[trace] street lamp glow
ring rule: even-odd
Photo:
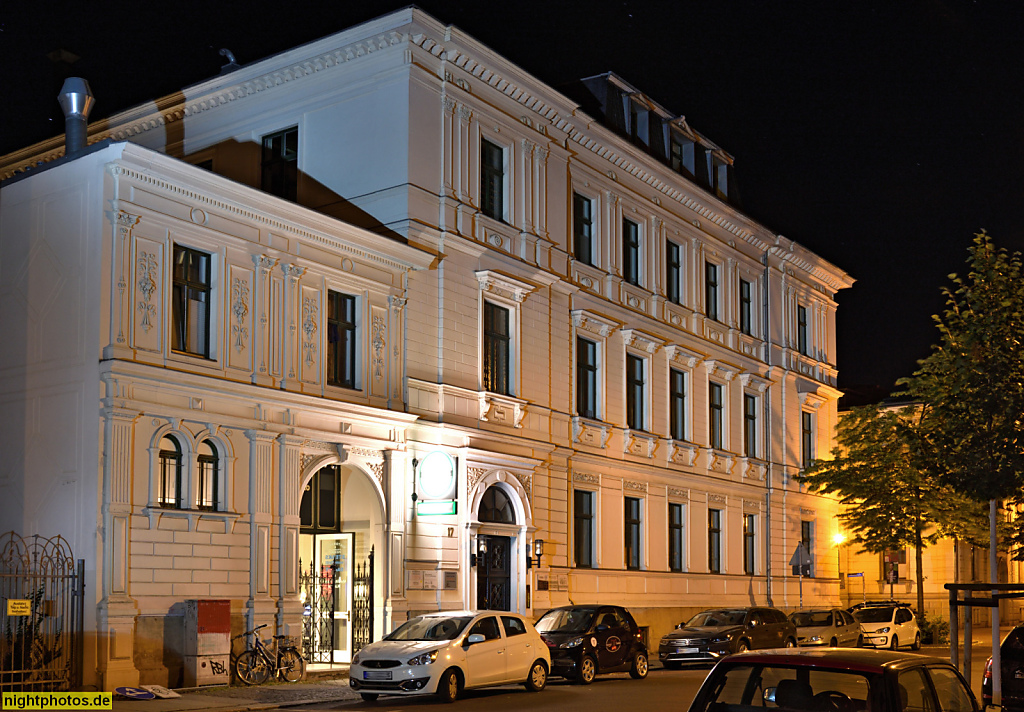
[[[833,536],[833,540],[834,544],[838,546],[844,543],[846,536],[841,532],[836,532]]]

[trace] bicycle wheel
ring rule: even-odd
[[[279,673],[282,679],[288,682],[298,682],[303,678],[305,669],[305,661],[296,648],[284,648],[281,653],[278,661],[279,669]]]
[[[239,680],[247,685],[256,685],[261,684],[268,679],[270,671],[269,667],[263,657],[258,654],[255,650],[247,650],[242,653],[235,662],[236,674]]]

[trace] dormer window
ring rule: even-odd
[[[713,182],[711,186],[712,191],[721,199],[727,199],[729,192],[729,171],[730,167],[727,162],[709,153],[710,166],[711,170],[710,174]]]
[[[692,179],[695,177],[695,146],[692,140],[678,133],[673,132],[671,137],[670,154],[670,162],[673,170]]]
[[[639,146],[645,147],[649,147],[649,127],[648,108],[636,100],[626,96],[627,108],[626,114],[627,124],[626,129],[630,139],[633,143]]]

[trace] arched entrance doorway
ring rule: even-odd
[[[505,531],[505,527],[516,526],[515,510],[509,497],[499,485],[492,485],[484,491],[478,510],[478,520],[482,527],[477,536],[477,605],[478,609],[501,610],[511,610],[512,600],[512,568],[514,549],[513,544],[515,531]]]
[[[375,580],[378,576],[374,564],[375,553],[380,550],[383,522],[377,493],[368,477],[357,468],[333,464],[318,468],[304,484],[300,506],[299,557],[300,563],[300,595],[303,605],[303,649],[311,663],[348,663],[357,651],[373,640],[374,632]]]

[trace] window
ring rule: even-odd
[[[481,209],[484,214],[496,220],[503,220],[504,216],[504,150],[499,146],[483,138],[481,145]]]
[[[640,246],[639,225],[627,219],[623,219],[622,237],[623,241],[623,278],[627,283],[638,286],[640,282]]]
[[[296,201],[298,173],[297,165],[298,153],[298,128],[294,127],[262,137],[261,175],[261,187],[263,191],[288,200]]]
[[[744,520],[743,543],[743,557],[744,573],[748,575],[754,575],[756,572],[755,560],[756,561],[755,543],[756,521],[756,515],[752,514],[744,514]]]
[[[643,358],[630,354],[626,354],[626,385],[627,427],[636,430],[644,430],[646,405],[645,400],[645,363]]]
[[[928,668],[930,675],[939,703],[940,712],[971,712],[975,707],[964,685],[953,671],[947,667],[935,665]],[[1017,667],[1014,672],[1014,681],[1017,679]]]
[[[479,620],[469,631],[467,636],[477,634],[483,635],[486,640],[496,640],[501,638],[497,620],[493,615]]]
[[[756,396],[748,394],[744,394],[744,455],[749,458],[756,458],[758,454],[757,442],[758,438],[757,427],[757,412],[758,400]]]
[[[711,180],[711,187],[714,193],[721,199],[727,199],[729,192],[729,177],[730,167],[728,163],[716,157],[709,153],[710,160],[709,165]]]
[[[594,524],[594,492],[582,490],[573,490],[573,522],[574,556],[575,565],[580,568],[591,568],[593,564]]]
[[[159,456],[160,478],[159,484],[158,503],[161,507],[174,508],[181,508],[182,470],[182,451],[177,439],[172,436],[168,435],[161,438]]]
[[[805,306],[797,305],[797,342],[799,354],[808,355],[808,331],[807,310]]]
[[[485,491],[480,503],[478,511],[478,521],[483,522],[509,524],[515,524],[516,520],[515,511],[508,495],[498,486],[492,485]]]
[[[336,532],[340,531],[341,521],[339,514],[340,468],[331,464],[316,471],[305,486],[300,504],[300,529],[301,533]]]
[[[483,365],[484,389],[489,392],[510,395],[510,314],[509,309],[484,301],[484,361]]]
[[[682,572],[684,568],[684,534],[685,530],[684,523],[684,505],[680,503],[669,503],[669,567],[672,572]]]
[[[175,244],[172,303],[172,350],[207,358],[209,354],[211,286],[211,255]]]
[[[219,462],[217,451],[209,440],[201,442],[198,453],[198,495],[196,505],[197,509],[213,511],[218,510],[219,474]]]
[[[580,416],[593,419],[598,417],[598,381],[597,344],[581,337],[577,337],[577,412]]]
[[[740,279],[740,329],[743,334],[752,335],[752,306],[751,283],[748,281]]]
[[[648,113],[647,109],[636,102],[627,99],[628,105],[628,133],[631,140],[634,144],[644,147],[648,146],[649,140]]]
[[[712,448],[719,449],[723,449],[723,431],[724,415],[723,385],[715,383],[709,383],[709,443]]]
[[[686,440],[686,373],[675,369],[670,369],[669,377],[670,437],[674,440]]]
[[[640,560],[641,556],[640,547],[641,505],[641,500],[637,498],[625,497],[625,527],[624,536],[626,569],[636,570],[640,568]]]
[[[814,522],[805,520],[801,522],[801,542],[810,561],[809,571],[808,576],[814,576]]]
[[[519,618],[512,616],[501,616],[506,638],[526,634],[527,632],[524,622]]]
[[[813,448],[814,414],[806,411],[801,411],[801,466],[805,469],[811,465],[814,457]]]
[[[670,153],[670,162],[673,170],[686,176],[692,179],[695,177],[695,150],[693,141],[679,134],[673,133],[671,140]]]
[[[705,313],[708,318],[717,321],[719,318],[719,283],[718,278],[719,270],[718,265],[706,261],[705,268]]]
[[[708,509],[708,568],[710,573],[722,573],[722,511],[717,509]]]
[[[356,371],[357,341],[356,297],[333,291],[328,292],[327,379],[328,385],[357,389]]]
[[[681,295],[682,291],[681,286],[682,271],[681,260],[681,247],[677,244],[668,240],[666,243],[666,298],[671,302],[675,304],[680,304],[682,300]]]
[[[594,265],[593,224],[593,200],[574,192],[573,199],[573,253],[576,260],[588,265]]]

